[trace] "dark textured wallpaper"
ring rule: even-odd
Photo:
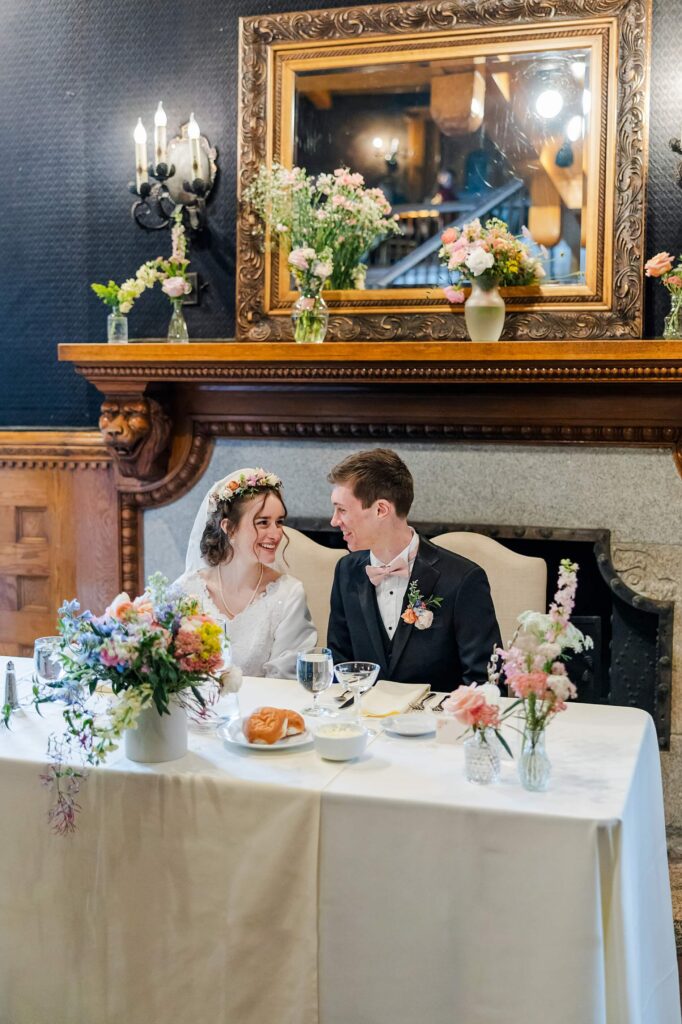
[[[156,103],[162,98],[169,118],[169,138],[194,109],[202,130],[219,150],[220,178],[210,204],[211,245],[192,252],[192,264],[207,285],[200,306],[186,309],[191,338],[231,337],[234,330],[234,258],[238,17],[260,13],[348,5],[350,0],[314,4],[307,0],[202,0],[141,3],[123,0],[0,0],[0,426],[83,426],[95,423],[98,394],[55,358],[58,341],[104,341],[106,309],[89,290],[89,282],[129,276],[141,262],[168,250],[168,235],[146,233],[132,224],[126,183],[134,176],[132,127],[141,114],[150,133]],[[675,185],[675,158],[666,143],[682,129],[681,0],[654,0],[648,237],[648,252],[682,250],[682,190]],[[132,336],[164,336],[169,315],[168,303],[160,293],[141,302],[129,317]],[[660,333],[666,306],[664,289],[647,287],[647,337]]]

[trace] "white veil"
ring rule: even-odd
[[[252,467],[245,467],[229,474],[212,485],[204,496],[194,521],[190,535],[186,554],[185,571],[189,573],[210,567],[202,556],[200,548],[202,536],[211,511],[210,507],[212,495],[217,495],[228,482],[255,475],[263,471]]]

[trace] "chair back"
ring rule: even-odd
[[[318,635],[318,646],[325,646],[330,608],[330,598],[336,562],[348,552],[344,549],[331,549],[319,544],[300,532],[290,527],[285,527],[285,533],[290,542],[284,551],[284,543],[278,552],[278,568],[298,578],[304,585],[308,604]]]
[[[512,551],[490,537],[472,532],[452,532],[431,538],[433,543],[470,559],[482,567],[487,574],[494,606],[504,646],[510,641],[515,630],[517,617],[525,610],[546,611],[547,566],[543,558],[522,555]]]

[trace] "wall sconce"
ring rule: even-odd
[[[682,134],[680,138],[671,138],[669,141],[669,145],[673,152],[682,156]],[[682,162],[680,162],[678,166],[678,179],[677,183],[682,189]]]
[[[140,117],[134,131],[136,179],[128,185],[130,192],[138,197],[132,207],[131,214],[138,225],[146,230],[159,230],[168,226],[173,212],[177,205],[183,205],[183,219],[188,230],[195,233],[204,229],[206,221],[205,205],[217,175],[217,151],[201,133],[193,112],[188,122],[180,126],[180,134],[167,143],[167,117],[160,101],[154,119],[154,160],[147,164],[147,133]]]

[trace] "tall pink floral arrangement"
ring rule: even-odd
[[[557,590],[548,613],[529,611],[523,613],[518,620],[519,625],[509,647],[496,650],[491,671],[495,676],[501,664],[508,688],[521,701],[526,733],[534,744],[556,714],[567,709],[566,701],[577,697],[576,685],[570,679],[564,660],[570,652],[578,652],[593,647],[592,640],[581,633],[570,621],[575,602],[578,566],[569,560],[560,562]]]

